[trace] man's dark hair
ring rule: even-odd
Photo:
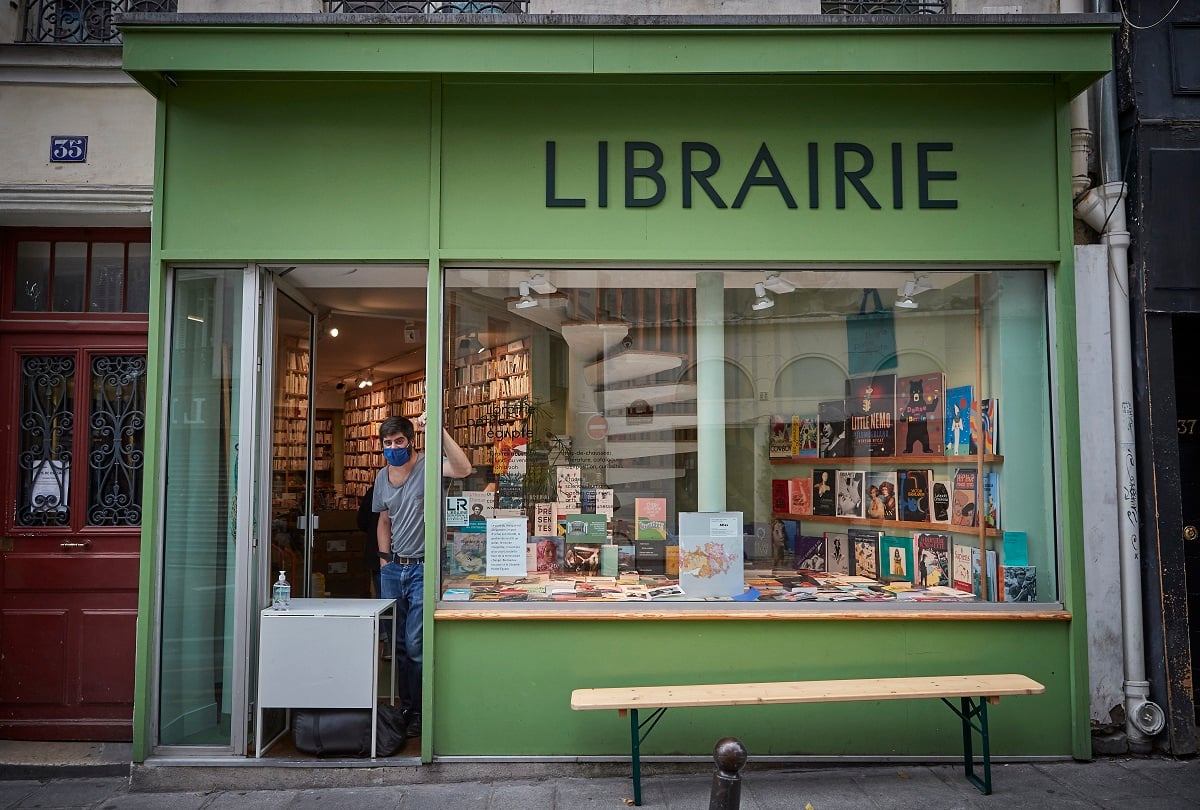
[[[378,436],[381,441],[385,438],[397,434],[402,434],[407,438],[410,445],[415,443],[415,429],[412,422],[408,418],[401,416],[393,416],[386,419],[380,424]]]

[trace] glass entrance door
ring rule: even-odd
[[[271,350],[263,355],[271,358],[270,397],[270,436],[270,567],[261,602],[269,598],[271,584],[282,570],[291,584],[293,596],[313,596],[311,584],[311,553],[314,524],[312,483],[313,377],[313,351],[316,323],[315,308],[273,274],[263,299],[270,297],[272,305],[264,323]]]

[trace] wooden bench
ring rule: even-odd
[[[572,692],[571,707],[576,710],[616,710],[621,717],[630,715],[632,775],[635,805],[641,806],[640,746],[668,708],[686,707],[818,703],[929,698],[939,698],[961,719],[965,777],[985,795],[991,793],[990,757],[987,704],[998,703],[1001,696],[1042,694],[1045,686],[1021,674],[992,674],[931,677],[872,678],[836,680],[579,689]],[[972,729],[980,733],[983,773],[982,779],[975,774]],[[640,724],[639,710],[653,710]],[[951,697],[960,699],[959,708],[950,702]]]

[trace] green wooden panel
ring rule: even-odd
[[[436,684],[433,745],[437,756],[497,754],[536,756],[629,755],[629,722],[613,712],[570,710],[571,690],[592,687],[1019,672],[1047,685],[1045,695],[1006,698],[988,709],[993,755],[1071,755],[1072,698],[1068,662],[1067,622],[904,621],[621,621],[547,622],[439,621],[435,654],[425,656]],[[833,704],[679,709],[669,711],[642,747],[644,755],[709,755],[717,738],[735,735],[756,755],[961,755],[961,723],[938,699]]]
[[[361,82],[357,83],[295,82],[191,83],[171,91],[167,113],[162,235],[164,256],[204,259],[403,259],[423,257],[428,253],[429,126],[430,122],[428,82]]]
[[[447,83],[443,92],[443,252],[444,256],[712,260],[893,261],[1054,261],[1059,255],[1054,92],[1051,85],[827,86],[796,82],[656,83],[564,83]],[[663,201],[652,207],[625,207],[625,143],[649,141],[662,149]],[[726,208],[722,209],[693,181],[691,208],[684,208],[684,141],[709,143],[720,155],[720,168],[708,180]],[[956,180],[930,180],[926,185],[929,198],[957,200],[957,208],[922,208],[919,201],[918,152],[921,143],[953,144],[953,151],[929,153],[928,170],[957,173]],[[851,173],[864,165],[859,146],[869,149],[874,168],[860,179],[878,209],[846,179],[844,208],[837,208],[837,144],[845,144],[844,170]],[[734,206],[749,173],[766,179],[772,172],[758,156],[765,143],[797,207],[791,209],[777,186],[750,187],[739,209]],[[583,207],[547,207],[547,141],[555,142],[554,200],[583,200]],[[817,208],[810,197],[810,144],[816,144]],[[640,198],[654,195],[654,181],[638,177],[633,190]],[[607,141],[607,183],[600,180],[600,141]],[[900,184],[894,180],[893,143],[901,145]],[[693,153],[693,170],[709,167],[709,155]],[[640,151],[635,165],[649,166],[654,156]],[[600,207],[601,184],[608,191],[607,207]]]

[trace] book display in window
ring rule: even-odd
[[[835,516],[837,505],[836,483],[837,479],[837,470],[828,468],[815,468],[812,474],[812,489],[813,515],[822,516]]]
[[[911,522],[930,522],[930,501],[929,484],[932,471],[924,469],[910,469],[903,472],[900,478],[900,493],[899,520]]]
[[[949,586],[951,582],[951,543],[948,535],[935,533],[919,533],[914,537],[915,545],[914,553],[916,568],[915,584],[926,587],[935,586]]]
[[[850,528],[847,533],[852,553],[852,561],[851,574],[872,579],[879,579],[879,542],[882,532],[858,528]]]
[[[945,456],[959,456],[974,455],[977,445],[975,440],[978,434],[977,403],[974,399],[974,386],[966,385],[952,388],[947,391],[947,400],[945,410]]]
[[[851,448],[850,455],[854,457],[893,457],[896,453],[895,399],[896,379],[895,374],[879,374],[869,377],[848,379],[846,383],[845,417],[847,422]]]
[[[835,515],[841,517],[865,518],[865,472],[861,470],[838,470],[835,479],[835,494],[836,500]]]
[[[944,380],[941,372],[899,378],[897,382],[897,454],[907,455],[921,453],[942,456],[944,444],[944,407],[943,394]]]
[[[880,580],[887,582],[911,582],[913,577],[913,542],[911,538],[883,535],[879,542]]]
[[[820,458],[841,458],[850,456],[850,450],[844,400],[831,400],[818,403],[818,445]]]

